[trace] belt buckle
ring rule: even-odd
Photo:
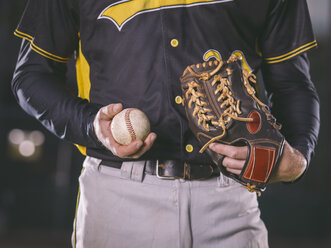
[[[161,176],[159,173],[159,160],[156,160],[156,174],[157,178],[164,180],[173,180],[178,179],[181,177],[171,176]],[[185,175],[184,176],[185,178]]]

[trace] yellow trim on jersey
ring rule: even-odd
[[[255,50],[257,54],[259,57],[263,57],[263,55],[261,51],[259,46],[258,39],[256,39],[255,46]]]
[[[32,41],[31,43],[32,47],[32,49],[37,50],[37,52],[44,56],[57,61],[60,62],[66,62],[70,60],[70,58],[64,58],[50,53],[46,51],[39,47]]]
[[[37,46],[35,46],[31,41],[31,49],[33,50],[44,57],[48,58],[49,59],[53,60],[57,62],[64,63],[68,62],[69,59],[65,60],[61,60],[50,56],[46,54],[45,54],[39,50]]]
[[[222,57],[221,55],[217,50],[213,49],[209,49],[208,51],[204,53],[203,58],[204,61],[208,61],[209,59],[214,58],[219,61],[223,58]]]
[[[18,30],[15,30],[14,32],[14,36],[15,35],[18,37],[28,40],[30,43],[33,39],[33,37],[27,34],[23,33]]]
[[[231,56],[235,56],[243,58],[241,60],[241,61],[243,69],[244,69],[250,73],[254,72],[253,71],[253,70],[249,64],[248,63],[246,58],[244,54],[245,53],[240,50],[236,50],[232,52]],[[254,85],[255,88],[257,93],[257,96],[260,100],[261,96],[261,92],[258,79],[257,77],[256,81],[258,81]]]
[[[267,60],[271,60],[283,58],[283,57],[291,55],[293,53],[297,52],[297,51],[306,47],[312,44],[316,44],[316,40],[315,40],[311,42],[299,47],[300,48],[298,48],[283,55],[275,57],[268,58],[264,58]]]
[[[87,156],[86,149],[86,147],[76,144],[74,144],[78,149],[81,154],[85,156]]]
[[[263,58],[265,59],[267,63],[276,63],[284,61],[289,59],[312,48],[317,46],[317,41],[315,40],[311,42],[299,47],[292,51],[280,56],[268,58]]]
[[[91,85],[90,78],[90,67],[83,53],[82,52],[81,45],[81,41],[79,41],[79,53],[76,62],[76,74],[77,78],[78,96],[81,98],[85,99],[90,100],[90,97],[89,97]]]
[[[35,44],[33,40],[34,38],[30,35],[22,32],[16,29],[14,32],[14,36],[15,35],[18,37],[25,39],[30,42],[31,49],[38,53],[39,54],[45,57],[58,62],[65,63],[69,61],[70,59],[71,58],[66,58],[55,55],[44,50]]]
[[[90,67],[83,53],[82,52],[81,45],[81,41],[79,41],[79,51],[78,56],[76,62],[76,75],[77,79],[78,95],[81,98],[86,99],[90,102],[90,91],[91,87],[90,76]],[[86,156],[86,147],[78,145],[76,145],[79,150],[82,154]]]
[[[232,0],[161,0],[163,1],[137,0],[132,1],[130,0],[121,0],[106,7],[101,13],[98,18],[99,19],[105,18],[110,20],[116,25],[119,30],[129,21],[137,15],[154,11],[158,11],[162,9],[176,8],[183,7],[190,7],[209,4],[213,4],[234,1]]]
[[[243,68],[244,69],[250,73],[253,71],[251,67],[249,65],[243,52],[239,50],[236,50],[232,52],[231,56],[234,56],[232,55],[243,58],[241,60],[241,61]]]

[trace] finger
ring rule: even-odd
[[[246,159],[248,152],[248,148],[247,146],[243,146],[239,147],[240,146],[234,146],[217,143],[213,143],[209,145],[209,147],[210,149],[215,152],[235,159]]]
[[[239,175],[240,175],[241,171],[241,170],[236,169],[226,168],[227,171],[234,174]]]
[[[144,142],[144,144],[141,148],[137,153],[131,155],[130,157],[136,159],[140,158],[141,156],[151,148],[153,144],[156,139],[157,135],[154,133],[150,133],[146,138]]]
[[[245,164],[245,160],[241,160],[235,159],[229,157],[225,157],[223,160],[223,166],[227,167],[228,168],[242,170]]]
[[[116,144],[111,148],[113,153],[118,156],[124,158],[124,157],[135,158],[135,159],[141,157],[144,153],[150,149],[154,142],[156,138],[157,137],[155,133],[150,133],[146,138],[144,142],[140,141],[137,145],[132,147],[132,146],[136,141],[133,142],[127,146],[123,146]]]
[[[129,156],[138,152],[144,144],[143,141],[139,140],[135,140],[128,145],[121,145],[116,142],[110,147],[112,148],[110,148],[114,155],[115,155],[122,158],[129,157]]]
[[[121,111],[123,107],[122,104],[118,103],[116,104],[110,104],[101,108],[99,112],[100,118],[102,120],[111,120],[115,115]]]

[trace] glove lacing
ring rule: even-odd
[[[227,77],[233,72],[228,68],[226,69],[227,73],[226,77],[223,77],[219,74],[215,75],[223,66],[223,61],[214,61],[215,66],[218,62],[218,66],[212,71],[208,73],[204,72],[200,74],[195,73],[191,67],[187,67],[192,75],[196,77],[200,80],[207,81],[214,75],[213,81],[211,83],[212,87],[217,84],[214,94],[218,96],[217,102],[220,102],[220,108],[226,108],[218,119],[215,115],[211,114],[212,109],[208,107],[208,103],[203,100],[206,96],[201,92],[202,86],[193,80],[187,84],[188,88],[185,94],[185,98],[189,99],[188,106],[190,109],[195,102],[195,106],[192,115],[198,117],[198,125],[202,125],[206,131],[210,131],[210,124],[216,127],[220,127],[222,130],[222,134],[212,138],[200,149],[200,153],[204,152],[210,144],[223,138],[226,133],[226,126],[232,119],[247,122],[252,122],[254,118],[245,118],[237,116],[243,113],[240,109],[240,100],[237,101],[233,98],[232,93],[229,87],[231,83]],[[255,89],[251,86],[249,82],[256,83],[256,76],[248,71],[243,70],[243,83],[248,93],[260,106],[263,111],[270,117],[270,121],[272,122],[272,116],[269,111],[268,106],[261,102],[255,95]],[[228,64],[242,58],[235,56],[231,56],[227,62]],[[202,67],[206,67],[206,63],[202,63]],[[200,64],[195,66],[199,69]],[[280,125],[276,123],[272,123],[275,125]]]

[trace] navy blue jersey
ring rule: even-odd
[[[187,65],[215,59],[226,59],[233,54],[240,54],[243,58],[245,68],[250,71],[256,71],[264,64],[272,64],[284,62],[316,46],[316,42],[313,34],[306,0],[165,0],[161,1],[143,0],[93,0],[30,0],[15,34],[29,41],[32,49],[38,54],[57,63],[65,63],[77,53],[77,81],[79,92],[79,97],[99,106],[115,103],[122,103],[124,108],[133,107],[141,109],[150,118],[152,131],[157,133],[158,137],[152,149],[145,154],[143,158],[163,158],[208,163],[209,159],[205,154],[199,154],[200,146],[189,129],[181,98],[180,77]],[[90,147],[84,148],[80,146],[82,152],[102,159],[119,160],[103,147]],[[83,141],[80,145],[86,146]]]

